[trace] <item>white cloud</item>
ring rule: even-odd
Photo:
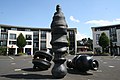
[[[85,34],[82,34],[78,32],[77,32],[76,36],[76,40],[82,40],[83,38],[87,38],[89,37]]]
[[[80,22],[77,18],[76,20],[73,16],[70,16],[70,19],[71,21],[79,23]]]
[[[119,19],[115,19],[111,21],[107,20],[91,20],[86,22],[86,24],[91,24],[95,26],[103,26],[107,25],[120,24],[120,19],[118,18]]]
[[[120,21],[119,17],[118,19],[114,19],[117,21]]]

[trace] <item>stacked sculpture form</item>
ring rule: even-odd
[[[33,69],[46,70],[48,70],[49,69],[51,65],[50,61],[52,60],[52,54],[51,56],[50,52],[40,51],[36,51],[34,54],[34,56],[32,62],[34,65],[33,64]]]
[[[85,55],[77,55],[71,60],[67,60],[67,63],[66,64],[68,68],[72,68],[77,70],[81,72],[87,72],[89,70],[97,70],[99,66],[99,64],[97,60],[93,59],[92,58],[92,57]]]
[[[64,63],[66,60],[63,55],[67,52],[68,43],[67,36],[67,27],[68,27],[66,23],[65,18],[62,12],[61,13],[61,9],[59,5],[57,5],[56,8],[56,12],[54,13],[53,20],[51,24],[51,29],[52,39],[51,41],[52,49],[54,53],[54,60],[53,60],[55,64],[54,65],[53,70],[52,68],[52,73],[53,77],[58,78],[62,78],[67,74],[67,70],[64,65]]]
[[[53,62],[55,63],[53,69],[52,67],[52,71],[51,71],[54,78],[62,78],[67,74],[67,70],[65,66],[64,67],[64,63],[66,60],[64,55],[67,51],[68,44],[67,35],[67,27],[68,27],[63,14],[61,11],[61,9],[59,5],[57,5],[56,8],[56,12],[54,13],[53,20],[51,24],[51,32],[52,38],[51,42],[50,42],[52,46],[52,51],[50,48],[50,52],[38,51],[36,51],[34,55],[34,60],[33,58],[32,62],[34,65],[33,67],[34,69],[47,70],[51,67],[51,61],[54,54],[54,57]],[[93,59],[92,58],[92,57],[85,55],[77,55],[71,60],[67,60],[67,63],[66,64],[68,68],[70,68],[83,72],[85,72],[89,70],[97,70],[99,66],[99,64],[97,60]]]

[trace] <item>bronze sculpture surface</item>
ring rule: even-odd
[[[64,67],[64,63],[66,60],[64,56],[63,56],[67,51],[68,44],[67,35],[67,27],[68,27],[66,22],[65,19],[65,18],[62,12],[61,13],[61,9],[59,5],[57,5],[56,8],[56,12],[54,13],[53,20],[51,24],[51,29],[52,33],[51,31],[52,38],[51,42],[52,48],[53,54],[54,52],[54,57],[53,62],[55,63],[53,68],[52,69],[52,73],[53,77],[58,78],[62,78],[67,74],[67,70],[65,66]]]

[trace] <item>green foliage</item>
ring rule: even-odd
[[[17,45],[19,48],[23,48],[26,44],[26,40],[21,32],[20,34],[17,38]]]
[[[0,55],[7,55],[7,48],[5,47],[0,47]]]
[[[93,40],[89,38],[84,38],[81,40],[77,41],[77,46],[87,46],[89,51],[92,51],[93,49]]]
[[[26,45],[26,40],[21,32],[20,34],[17,38],[17,45],[20,49],[20,52],[22,52],[22,48]]]
[[[107,35],[103,32],[102,34],[101,32],[101,35],[99,39],[99,44],[102,48],[103,53],[104,51],[104,50],[108,45],[109,47],[109,43],[110,41]]]
[[[25,55],[27,53],[18,53],[18,55]]]
[[[70,40],[67,35],[68,45],[69,47],[70,45]]]
[[[88,46],[90,51],[94,50],[93,49],[93,40],[89,38],[88,38],[87,42],[87,46]]]
[[[94,56],[109,56],[111,54],[109,53],[96,53],[98,54],[94,54]]]

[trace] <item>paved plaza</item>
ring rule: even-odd
[[[52,70],[53,64],[49,70],[43,71],[33,70],[32,67],[33,67],[32,60],[32,56],[0,56],[0,80],[36,80],[34,79],[43,80],[57,80],[55,79],[53,79],[51,72],[51,68]],[[57,79],[59,80],[120,80],[120,57],[114,56],[116,57],[112,56],[94,56],[93,58],[97,60],[98,60],[100,65],[98,70],[96,71],[91,71],[91,70],[86,73],[88,74],[83,73],[70,69],[68,69],[68,74],[62,79]],[[67,59],[73,58],[73,56],[67,56]]]

